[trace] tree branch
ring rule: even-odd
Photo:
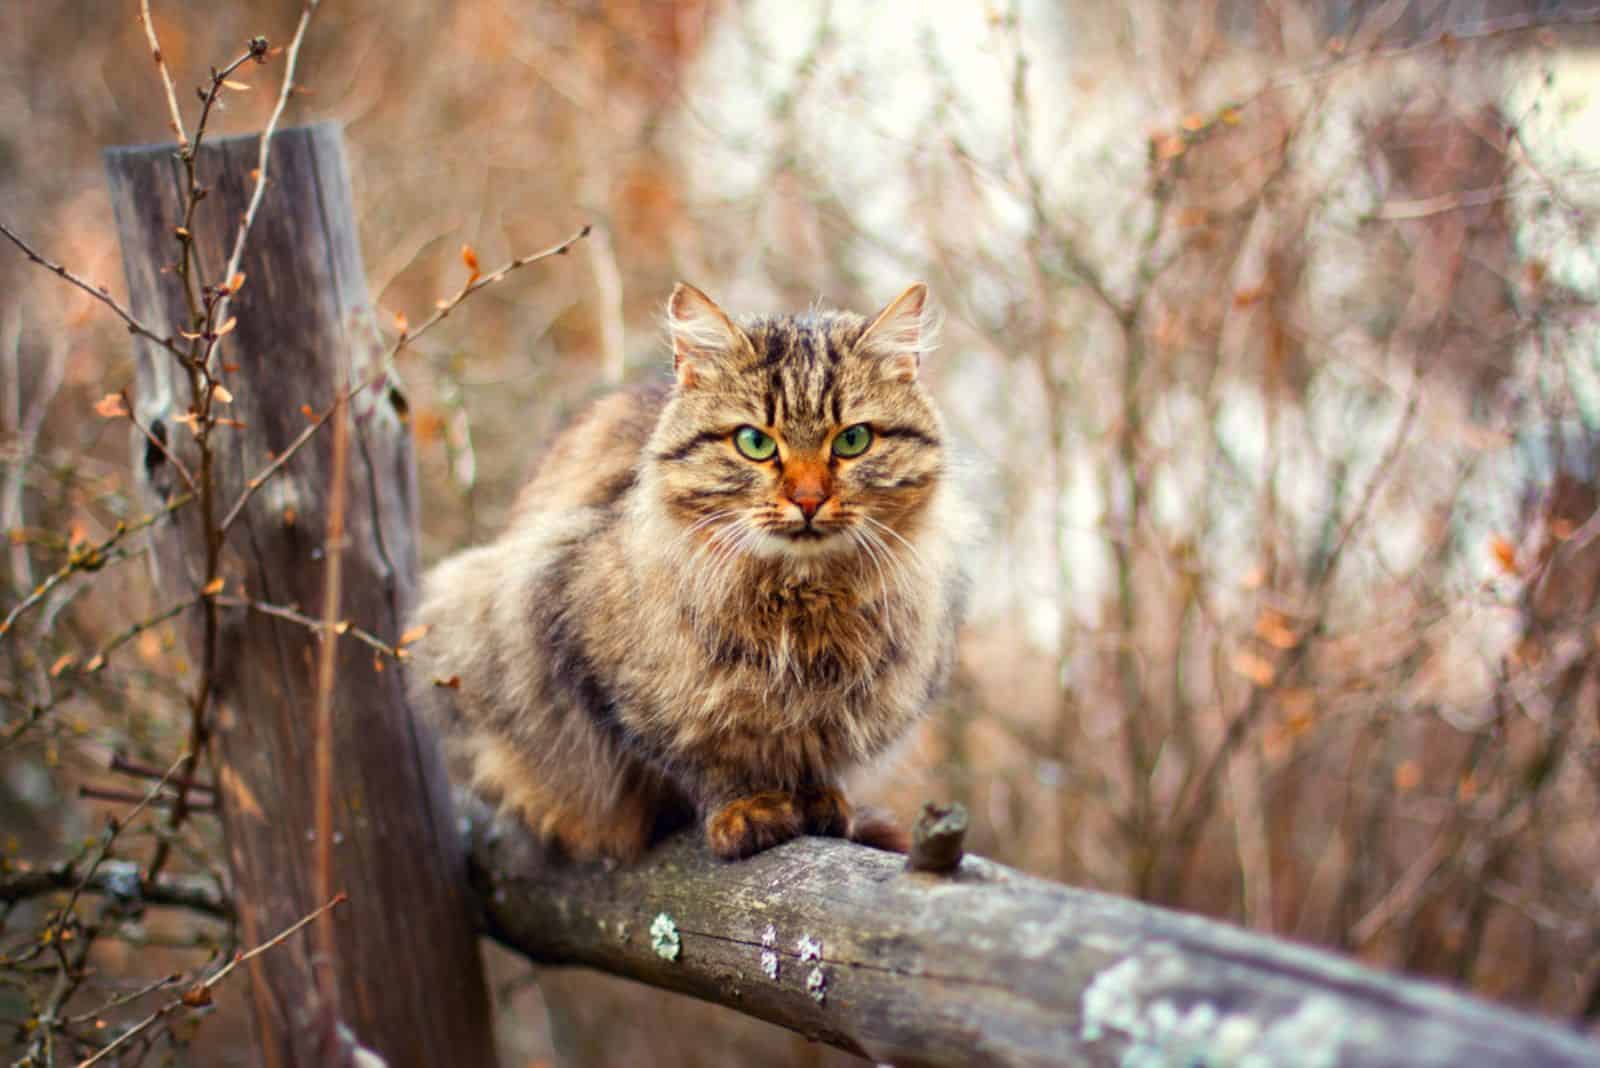
[[[165,875],[155,880],[139,878],[124,865],[101,865],[83,885],[83,891],[158,906],[183,908],[221,919],[230,919],[233,913],[233,903],[218,890],[214,880],[198,876]],[[82,881],[82,872],[73,866],[60,865],[45,869],[13,872],[0,875],[0,903],[7,904],[60,891],[71,891]]]
[[[1133,1063],[1336,1063],[1342,1066],[1512,1064],[1537,1068],[1600,1064],[1600,1048],[1575,1033],[1426,984],[1382,975],[1333,956],[1194,917],[1041,880],[972,856],[950,876],[908,872],[901,857],[834,840],[805,838],[732,865],[715,861],[693,835],[669,840],[636,864],[613,868],[552,861],[520,829],[489,821],[478,807],[468,825],[478,901],[492,937],[539,962],[585,965],[730,1007],[879,1062],[900,1065],[1105,1065]]]

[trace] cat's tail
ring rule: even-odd
[[[873,848],[903,854],[908,852],[911,844],[909,834],[888,812],[874,807],[856,808],[852,814],[848,834],[848,840]]]

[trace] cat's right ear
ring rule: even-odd
[[[751,345],[744,334],[711,298],[694,286],[679,281],[668,302],[667,322],[674,350],[674,368],[680,388],[693,388],[716,373],[718,366]]]

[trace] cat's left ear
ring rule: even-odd
[[[922,353],[932,348],[934,324],[926,284],[916,283],[909,287],[874,317],[857,342],[855,351],[881,358],[884,375],[908,384],[917,377]]]
[[[744,334],[709,296],[690,284],[679,281],[668,302],[667,321],[674,349],[674,367],[680,388],[693,388],[703,380],[716,374],[720,366],[739,353],[750,349],[750,343]]]

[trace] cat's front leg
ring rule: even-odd
[[[810,782],[794,790],[779,788],[760,789],[728,783],[701,794],[711,799],[701,805],[707,842],[715,854],[725,860],[742,859],[805,834],[844,838],[879,849],[905,853],[910,843],[903,829],[886,814],[873,809],[854,809],[838,785],[826,782]]]
[[[859,808],[852,805],[838,786],[829,782],[803,786],[798,793],[807,833],[824,836],[845,838],[881,850],[904,853],[910,848],[909,836],[890,814],[872,807]]]
[[[715,854],[725,860],[741,859],[795,838],[805,831],[803,813],[794,793],[772,788],[725,798],[705,807],[704,824],[708,843]]]

